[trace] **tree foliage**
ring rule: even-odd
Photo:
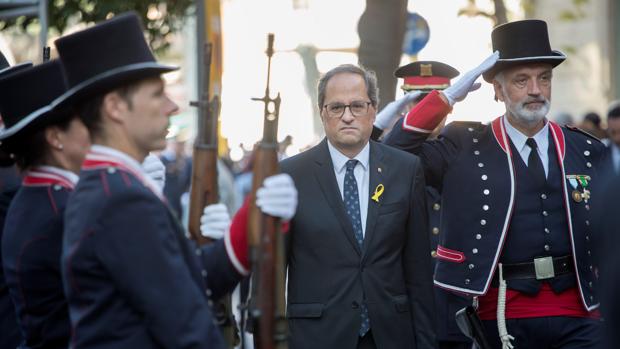
[[[157,52],[166,49],[170,43],[171,34],[180,29],[189,11],[193,11],[193,0],[172,0],[168,1],[148,0],[50,0],[48,12],[49,16],[49,29],[55,31],[60,35],[73,23],[77,22],[90,24],[99,22],[120,13],[128,11],[135,11],[141,16],[146,30],[147,38],[152,48]],[[19,17],[0,22],[0,30],[12,27],[27,31],[29,27],[40,23],[37,17]]]

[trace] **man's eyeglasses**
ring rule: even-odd
[[[328,117],[333,118],[340,118],[343,116],[347,106],[354,117],[360,117],[365,116],[368,112],[368,108],[373,103],[366,101],[353,101],[349,104],[345,104],[337,102],[331,103],[324,106]]]

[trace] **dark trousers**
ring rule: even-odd
[[[541,317],[539,318],[513,319],[507,319],[506,322],[508,333],[515,338],[512,342],[515,348],[540,349],[598,349],[601,345],[602,332],[601,321],[596,319],[565,317]],[[492,348],[502,349],[502,347],[498,332],[497,321],[483,321],[488,341]]]
[[[372,334],[372,331],[368,331],[363,337],[359,338],[358,342],[357,349],[376,349],[377,347]]]

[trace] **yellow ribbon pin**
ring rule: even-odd
[[[383,184],[379,184],[375,189],[373,196],[370,198],[376,202],[379,202],[379,197],[383,194],[384,190],[384,188]]]

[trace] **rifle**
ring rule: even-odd
[[[268,34],[268,47],[266,53],[268,57],[267,84],[264,97],[251,99],[264,102],[263,137],[255,149],[256,154],[253,171],[253,182],[250,203],[248,234],[249,255],[252,263],[252,290],[249,308],[249,313],[253,325],[255,349],[287,349],[287,323],[285,311],[285,253],[284,238],[280,230],[280,222],[277,218],[263,214],[255,205],[256,190],[260,187],[266,177],[279,173],[277,153],[278,148],[277,135],[279,108],[281,100],[279,93],[275,99],[270,97],[269,84],[274,35]]]
[[[45,62],[49,61],[50,59],[50,48],[49,46],[45,46],[43,49],[42,56],[42,61]]]
[[[218,118],[220,103],[217,95],[210,99],[210,93],[209,89],[212,43],[205,43],[203,52],[204,72],[200,87],[200,100],[191,102],[190,105],[198,108],[198,124],[197,133],[194,143],[191,185],[188,229],[193,239],[200,245],[212,243],[211,239],[202,236],[200,229],[201,224],[200,220],[206,205],[218,203],[219,199],[217,175],[218,143]],[[229,295],[214,303],[213,310],[216,321],[222,331],[225,340],[231,348],[237,345],[239,339],[234,318],[231,311],[231,300]]]

